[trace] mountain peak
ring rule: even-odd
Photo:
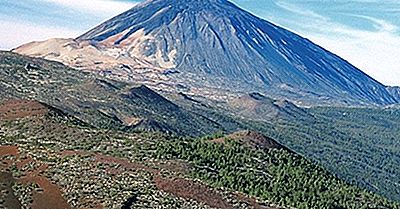
[[[152,5],[161,4],[161,5],[174,7],[181,8],[198,9],[202,9],[203,6],[219,6],[228,4],[232,5],[231,4],[228,0],[148,0],[137,6],[142,7]]]
[[[237,95],[244,92],[257,92],[275,99],[287,99],[297,104],[308,105],[319,104],[355,104],[359,105],[374,104],[392,104],[399,101],[383,85],[370,77],[346,61],[302,37],[246,12],[227,0],[151,0],[140,4],[129,10],[103,23],[72,41],[62,42],[59,46],[37,43],[21,47],[15,51],[22,53],[38,55],[43,53],[42,57],[54,60],[60,60],[75,67],[106,71],[118,78],[124,77],[136,81],[152,81],[157,86],[168,86],[170,91],[177,91],[176,86],[184,86],[190,95],[202,92],[223,95],[234,90]],[[177,73],[167,74],[163,73],[170,70]]]
[[[160,27],[174,27],[174,25],[181,30],[186,27],[194,32],[197,26],[213,25],[213,21],[219,20],[218,23],[225,25],[230,24],[228,19],[233,19],[235,15],[248,14],[232,3],[226,0],[150,0],[142,3],[102,24],[90,31],[77,38],[77,40],[87,40],[102,41],[119,33],[124,33],[123,38],[127,38],[131,35],[139,30],[143,29],[146,34]],[[119,40],[114,43],[120,43],[123,41]]]
[[[164,3],[178,5],[191,5],[195,4],[200,5],[206,5],[211,3],[216,4],[226,3],[230,1],[226,0],[148,0],[142,3],[145,4],[149,4]]]

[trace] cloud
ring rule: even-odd
[[[310,18],[315,18],[320,21],[326,21],[329,19],[311,10],[305,9],[307,8],[301,8],[294,4],[289,3],[284,1],[277,1],[276,4],[277,6],[282,8],[283,9],[302,16]]]
[[[46,2],[60,5],[66,7],[82,11],[85,11],[93,14],[110,15],[115,15],[121,13],[130,9],[135,5],[138,3],[136,2],[123,1],[105,0],[52,0],[40,0]]]
[[[291,25],[287,27],[294,29],[298,33],[347,60],[377,80],[387,85],[400,85],[400,61],[397,57],[400,53],[400,37],[398,34],[398,27],[386,20],[376,18],[371,16],[364,15],[342,14],[369,21],[369,24],[373,26],[374,30],[368,30],[361,27],[352,27],[343,23],[340,23],[326,16],[320,14],[312,10],[305,8],[284,1],[280,1],[276,4],[285,10],[297,14],[296,20],[282,21],[284,26]]]
[[[102,0],[34,0],[34,3],[28,1],[32,0],[21,0],[15,3],[8,0],[0,3],[0,12],[3,8],[3,14],[0,14],[0,29],[3,33],[0,33],[0,49],[7,50],[14,48],[28,42],[41,40],[45,40],[51,38],[73,38],[79,36],[87,30],[105,20],[121,13],[133,7],[136,3],[132,1]],[[55,14],[60,15],[59,17],[54,17]]]
[[[79,35],[81,31],[75,31],[68,28],[58,27],[45,26],[22,22],[0,20],[0,30],[2,31],[0,34],[0,49],[4,49],[8,50],[29,42],[36,41],[45,40],[51,37],[65,38],[70,37],[75,37]]]

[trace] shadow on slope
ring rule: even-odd
[[[206,117],[192,112],[173,103],[145,86],[136,86],[110,80],[102,79],[94,75],[73,69],[56,62],[26,57],[8,52],[0,52],[0,87],[2,94],[8,97],[40,101],[78,118],[86,123],[102,128],[114,128],[131,131],[138,130],[145,130],[160,131],[174,134],[195,136],[225,130],[218,122],[210,120]]]

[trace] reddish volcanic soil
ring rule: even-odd
[[[5,156],[10,156],[17,157],[19,155],[18,151],[18,147],[14,146],[0,146],[0,158],[7,157]],[[10,167],[14,161],[14,160],[9,159],[7,160],[2,160],[0,164],[0,168],[2,168],[6,169]]]
[[[40,192],[33,192],[33,202],[31,206],[32,209],[69,209],[71,208],[63,197],[59,187],[51,182],[45,177],[41,176],[41,172],[43,172],[47,169],[47,165],[43,164],[38,169],[32,170],[25,174],[25,176],[19,179],[16,179],[16,181],[26,184],[35,183],[44,191]],[[16,162],[17,167],[21,168],[25,165],[31,162],[35,162],[31,158],[23,159],[19,159],[19,152],[17,146],[0,146],[0,157],[10,156],[14,156],[16,159],[13,161],[2,161],[5,163],[2,167],[6,165],[6,168],[10,166],[14,162]]]
[[[117,164],[120,165],[118,169],[108,170],[109,173],[120,173],[131,170],[143,170],[153,174],[154,183],[158,189],[179,197],[186,199],[191,199],[205,204],[212,207],[224,209],[234,209],[234,206],[225,200],[224,197],[208,186],[203,184],[181,178],[163,177],[160,174],[160,169],[155,169],[139,163],[133,163],[124,159],[87,152],[77,151],[62,151],[61,156],[80,155],[86,156],[90,155],[95,157],[97,163]],[[63,197],[62,193],[59,187],[40,174],[48,169],[46,164],[43,164],[37,168],[28,172],[21,178],[15,180],[25,184],[36,183],[42,190],[33,192],[33,202],[31,206],[32,209],[71,209],[71,207]],[[26,164],[34,162],[32,158],[28,157],[24,159],[20,159],[18,147],[14,146],[0,146],[0,157],[9,156],[13,156],[17,159],[13,161],[9,160],[2,165],[0,163],[0,168],[7,168],[14,162],[16,162],[17,167],[22,168]],[[247,203],[257,209],[271,209],[271,208],[259,205],[256,200],[240,194],[235,194],[236,199]],[[168,164],[161,166],[164,169],[169,169],[175,167],[177,170],[184,171],[189,167],[181,165],[184,162],[168,162]],[[10,199],[14,205],[19,205],[17,199],[10,196]],[[104,207],[98,204],[98,207],[93,209],[101,209]]]
[[[16,146],[0,146],[0,155],[1,157],[8,156],[17,156],[18,154],[18,147]]]
[[[67,202],[62,196],[62,194],[58,186],[50,182],[47,178],[41,176],[31,175],[33,176],[28,176],[19,180],[19,181],[27,184],[31,183],[35,183],[39,185],[42,190],[43,188],[43,192],[34,192],[33,195],[33,202],[31,206],[32,209],[69,209],[71,208]]]
[[[206,185],[198,184],[188,180],[177,178],[172,179],[168,178],[164,178],[157,175],[154,180],[158,189],[182,198],[195,200],[199,202],[203,202],[212,207],[224,209],[233,209],[234,207],[226,201],[224,199],[222,196],[208,188]]]
[[[19,100],[13,99],[15,100],[9,100],[0,104],[0,119],[7,120],[13,120],[21,118],[29,117],[42,116],[48,113],[48,108],[41,104],[41,103],[34,101],[23,100]]]

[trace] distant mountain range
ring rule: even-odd
[[[346,61],[302,37],[253,15],[239,8],[229,1],[223,0],[152,0],[139,4],[130,10],[107,21],[75,39],[54,39],[42,42],[35,42],[24,45],[14,50],[18,53],[60,61],[70,66],[86,70],[93,70],[107,76],[122,80],[147,84],[160,91],[181,92],[191,95],[198,95],[221,101],[237,98],[245,93],[258,92],[276,99],[287,99],[299,105],[387,105],[399,103],[400,99],[398,94],[367,75]]]

